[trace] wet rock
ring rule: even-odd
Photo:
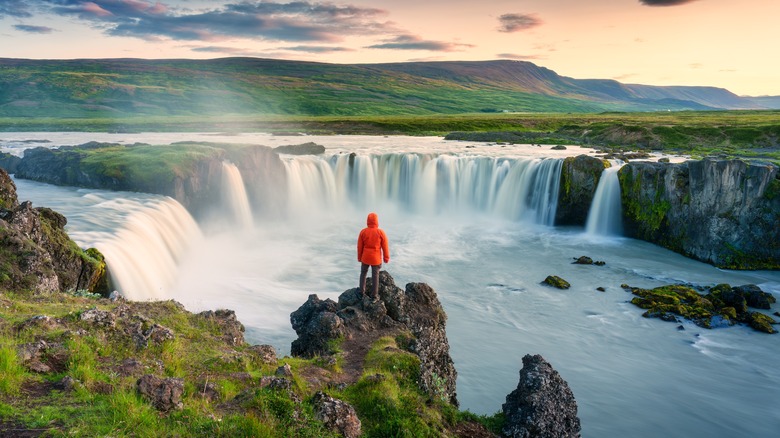
[[[346,438],[356,438],[360,436],[362,432],[362,428],[361,423],[354,408],[349,404],[341,400],[333,398],[322,392],[318,391],[312,399],[314,406],[316,418],[321,421],[329,429],[340,434]]]
[[[573,394],[565,380],[539,355],[526,355],[523,359],[523,366],[520,372],[520,378],[517,388],[507,396],[506,403],[501,406],[506,422],[502,431],[506,437],[528,438],[532,437],[569,438],[580,438],[581,428],[580,421],[577,415],[577,405]]]
[[[745,295],[745,291],[753,294],[753,300],[761,305],[763,299],[768,299],[756,286],[733,288],[726,284],[720,284],[710,289],[708,294],[703,296],[687,285],[671,285],[663,286],[650,290],[639,288],[631,288],[632,293],[637,296],[631,300],[632,304],[647,310],[642,316],[649,317],[656,317],[666,321],[677,321],[676,315],[690,320],[700,327],[707,328],[736,324],[741,322],[747,324],[756,330],[771,333],[776,332],[772,327],[774,320],[770,317],[758,312],[749,312]]]
[[[245,327],[238,320],[233,310],[221,309],[214,311],[205,311],[198,314],[198,316],[204,318],[217,324],[222,337],[229,345],[234,346],[242,345],[245,343],[244,336]]]
[[[607,263],[603,261],[596,261],[595,260],[594,265],[599,266],[603,266]]]
[[[610,167],[610,163],[606,160],[586,155],[578,156],[565,158],[562,165],[560,186],[555,221],[555,225],[577,225],[584,226],[586,222],[588,213],[597,187],[605,167]]]
[[[593,264],[593,260],[589,257],[585,256],[581,256],[574,261],[573,264],[578,264],[589,265]]]
[[[389,273],[380,271],[379,300],[375,301],[362,295],[357,287],[341,294],[337,302],[330,300],[321,300],[315,295],[310,295],[306,303],[291,314],[291,323],[298,336],[291,348],[293,355],[308,357],[329,355],[333,342],[342,338],[347,339],[380,331],[411,332],[413,338],[409,344],[409,350],[420,358],[420,386],[428,394],[457,405],[455,385],[457,373],[449,353],[449,346],[446,334],[446,315],[433,289],[423,283],[408,283],[404,289],[397,287]]]
[[[557,145],[552,147],[551,146],[551,150],[565,150],[567,149],[566,146],[561,145]]]
[[[182,397],[184,390],[184,384],[182,379],[172,378],[161,379],[153,375],[143,375],[137,382],[136,386],[139,393],[152,403],[155,408],[162,412],[166,413],[175,410],[179,410],[183,409]]]
[[[750,307],[767,310],[771,309],[771,304],[776,303],[776,299],[772,294],[764,292],[757,286],[752,284],[738,286],[733,288],[734,292],[741,293],[745,298],[747,305]]]
[[[601,292],[605,292],[607,290],[603,287],[597,287],[596,290]]]
[[[558,276],[550,275],[541,283],[560,289],[569,289],[570,285],[567,281]]]

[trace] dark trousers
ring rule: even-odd
[[[372,271],[372,275],[373,297],[378,298],[379,296],[379,272],[382,265],[370,265],[361,262],[360,287],[361,293],[365,294],[367,273],[369,266],[370,266]]]

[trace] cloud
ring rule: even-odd
[[[165,38],[174,40],[207,41],[221,41],[239,38],[299,42],[333,42],[343,40],[345,35],[378,35],[397,32],[393,24],[381,19],[388,13],[382,9],[319,2],[295,1],[288,3],[279,3],[272,1],[243,1],[197,11],[171,8],[162,3],[142,0],[41,0],[49,6],[49,11],[56,14],[75,17],[89,22],[109,35],[133,37],[149,40]]]
[[[499,17],[500,26],[498,31],[508,33],[517,32],[527,30],[538,26],[544,23],[535,14],[524,14],[510,13],[508,14],[504,14]]]
[[[542,59],[542,57],[535,55],[524,55],[509,53],[500,53],[495,56],[502,59],[523,60],[535,60]]]
[[[32,13],[30,11],[30,6],[27,1],[4,1],[0,3],[0,18],[7,16],[15,17],[20,18],[27,18],[32,17]]]
[[[647,6],[676,6],[691,3],[698,0],[639,0],[640,3]]]
[[[473,47],[473,45],[429,40],[423,40],[420,36],[408,35],[400,35],[393,38],[384,40],[382,43],[368,46],[365,48],[382,49],[409,50],[419,50],[438,51],[449,52],[456,51],[461,48],[468,47]]]
[[[45,26],[23,25],[15,25],[13,26],[16,30],[29,33],[42,34],[46,34],[53,33],[54,29]]]
[[[355,50],[345,47],[316,46],[303,45],[299,45],[301,46],[283,47],[278,48],[281,50],[295,51],[300,52],[316,53],[320,54],[326,53],[347,52]]]

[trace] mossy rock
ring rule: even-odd
[[[748,324],[755,330],[771,334],[778,332],[771,326],[777,322],[771,317],[759,312],[750,312],[748,316]]]
[[[560,289],[569,289],[571,285],[565,280],[557,276],[551,275],[545,279],[542,283]]]
[[[772,333],[776,332],[771,326],[775,321],[763,314],[755,312],[747,312],[747,307],[744,295],[737,289],[726,284],[722,284],[711,288],[708,295],[703,296],[688,286],[680,285],[670,285],[658,287],[653,289],[631,288],[632,293],[637,296],[630,301],[634,305],[647,310],[642,316],[659,318],[666,321],[675,321],[677,316],[687,319],[704,328],[712,328],[714,319],[722,318],[732,324],[739,322],[746,323],[756,330]]]

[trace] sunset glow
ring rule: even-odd
[[[740,95],[780,95],[780,59],[776,55],[776,20],[780,13],[780,1],[748,0],[739,3],[727,0],[602,0],[587,2],[575,0],[504,0],[472,1],[348,0],[344,2],[225,1],[67,0],[22,0],[0,3],[0,57],[42,59],[101,58],[211,58],[241,56],[301,60],[334,63],[370,63],[427,60],[470,60],[511,59],[526,60],[570,77],[607,79],[652,85],[696,85],[722,87]]]

